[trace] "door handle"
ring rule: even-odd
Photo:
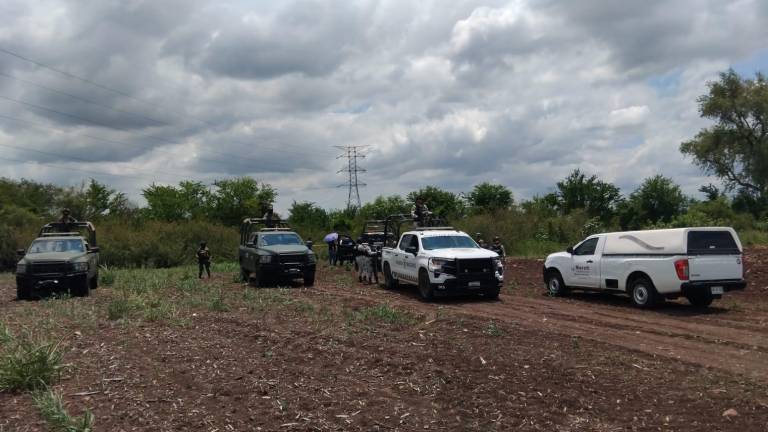
[[[586,263],[593,263],[593,260],[587,260]]]

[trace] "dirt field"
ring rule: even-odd
[[[0,320],[14,332],[33,328],[61,339],[67,367],[54,389],[62,394],[71,415],[90,409],[96,418],[96,430],[117,431],[198,430],[202,431],[379,430],[531,430],[554,431],[685,430],[768,431],[768,249],[751,249],[746,255],[748,290],[726,295],[706,312],[696,311],[682,300],[668,303],[653,311],[634,310],[626,297],[582,293],[563,299],[544,296],[540,261],[511,259],[507,265],[507,285],[499,301],[460,299],[427,304],[419,301],[413,288],[390,291],[357,283],[346,270],[322,268],[315,288],[257,289],[234,282],[232,272],[220,273],[200,286],[168,277],[168,306],[156,297],[142,314],[126,314],[117,319],[115,309],[127,292],[115,287],[101,287],[91,298],[17,302],[11,276],[0,279]],[[0,393],[0,431],[48,431],[27,393]],[[214,299],[188,294],[199,288]]]

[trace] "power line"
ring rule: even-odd
[[[348,194],[347,209],[357,208],[358,210],[361,206],[361,201],[359,191],[359,187],[367,185],[359,182],[358,173],[366,172],[366,170],[358,166],[358,159],[365,158],[365,156],[360,150],[370,146],[333,146],[344,151],[337,159],[343,158],[347,158],[347,166],[338,171],[338,173],[347,172],[348,180],[347,184],[338,185],[338,187],[348,186]]]
[[[94,81],[57,68],[36,60],[31,59],[16,52],[0,47],[0,52],[27,62],[39,67],[55,72],[64,76],[112,93],[125,97],[135,101],[152,107],[155,109],[162,109],[164,112],[172,114],[178,117],[185,117],[209,126],[214,127],[215,125],[205,120],[192,115],[175,111],[167,106],[138,98],[128,93],[99,83]],[[59,91],[55,89],[51,89],[39,84],[27,81],[31,85],[35,85],[42,88],[62,94],[69,95],[65,92]],[[283,147],[289,145],[281,142],[281,148],[274,150],[283,151],[287,151]],[[307,149],[296,150],[300,154],[304,154],[308,153]],[[6,76],[15,79],[19,78],[4,74]],[[328,155],[328,153],[316,153],[319,154]],[[152,119],[157,122],[160,120]],[[75,95],[75,98],[81,99]]]

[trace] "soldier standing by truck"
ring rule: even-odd
[[[505,249],[501,241],[499,236],[494,236],[492,245],[491,245],[489,249],[494,252],[498,254],[500,258],[504,259],[506,254]]]
[[[424,227],[427,219],[430,214],[429,210],[426,205],[422,197],[417,197],[413,206],[411,210],[411,215],[413,219],[414,225],[415,228],[420,227]]]
[[[199,268],[199,279],[203,278],[202,277],[204,268],[210,280],[211,275],[210,268],[211,254],[209,250],[205,241],[200,243],[200,247],[197,251],[196,255],[198,260]]]

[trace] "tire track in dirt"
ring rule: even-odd
[[[739,374],[764,383],[768,382],[768,337],[767,333],[727,326],[725,319],[722,326],[687,320],[690,316],[662,317],[653,312],[593,303],[586,306],[557,299],[537,299],[513,295],[502,295],[500,302],[484,302],[480,301],[424,303],[413,297],[407,288],[396,291],[368,287],[361,293],[327,288],[318,290],[327,295],[356,298],[368,301],[386,301],[393,305],[406,307],[428,315],[438,313],[439,307],[457,314],[521,325],[568,336],[575,336],[633,350]]]

